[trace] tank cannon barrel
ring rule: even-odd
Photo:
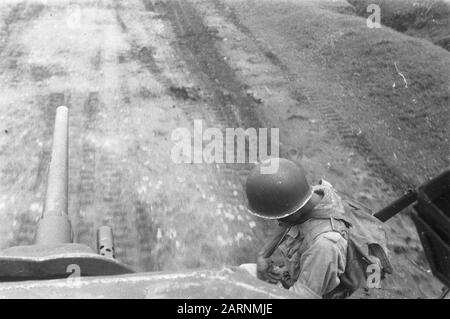
[[[47,186],[44,207],[37,226],[35,245],[28,245],[14,246],[0,251],[0,281],[15,281],[66,278],[71,274],[75,274],[73,270],[78,269],[77,275],[86,277],[91,276],[107,276],[134,273],[132,269],[116,260],[114,254],[114,246],[112,229],[106,225],[99,229],[97,242],[98,246],[98,253],[94,252],[91,247],[80,243],[73,243],[73,233],[68,214],[68,146],[69,141],[68,130],[68,123],[69,111],[67,107],[59,106],[56,111],[51,158],[48,173]]]
[[[70,243],[72,242],[72,231],[70,222],[68,216],[68,117],[69,109],[64,106],[59,106],[56,111],[54,132],[50,166],[49,165],[46,195],[44,207],[38,226],[36,237],[36,244],[44,245]]]

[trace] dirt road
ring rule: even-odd
[[[389,169],[367,145],[363,151],[372,156],[372,166],[361,153],[362,141],[355,148],[353,129],[322,101],[305,103],[310,92],[300,89],[298,81],[266,46],[232,15],[221,1],[84,0],[80,1],[25,0],[1,2],[0,88],[0,248],[33,242],[35,222],[42,210],[55,107],[64,104],[70,108],[70,157],[69,214],[76,232],[76,241],[94,247],[95,229],[105,223],[114,228],[117,258],[141,271],[176,270],[190,268],[211,268],[250,262],[274,226],[252,217],[246,212],[242,184],[250,165],[220,164],[175,164],[171,159],[172,131],[183,127],[193,130],[194,120],[204,120],[204,127],[226,128],[244,127],[280,127],[281,155],[301,162],[309,169],[311,182],[324,178],[376,210],[397,196],[391,187],[381,177],[378,170]],[[431,275],[420,250],[420,244],[408,218],[397,218],[391,223],[392,233],[391,244],[398,273],[392,277],[381,294],[387,297],[390,293],[408,297],[429,297],[438,293],[440,285]]]
[[[8,36],[2,44],[2,124],[1,247],[33,243],[35,221],[41,212],[51,145],[52,128],[55,108],[64,104],[70,108],[70,216],[76,232],[75,241],[93,246],[96,228],[104,223],[114,227],[117,257],[141,271],[223,266],[246,262],[253,256],[264,237],[264,227],[245,212],[240,181],[248,168],[244,165],[175,165],[171,159],[171,131],[183,127],[192,128],[194,120],[204,119],[206,125],[220,128],[246,126],[261,127],[255,114],[234,114],[229,106],[236,101],[242,111],[253,101],[240,91],[240,83],[234,79],[232,70],[220,57],[214,47],[214,42],[201,22],[182,10],[186,8],[175,2],[155,8],[151,2],[92,1],[76,2],[40,2],[26,1],[5,3],[4,29]],[[191,41],[184,41],[186,30],[191,26],[199,36],[206,36],[209,51],[199,57]],[[213,67],[202,74],[196,71],[205,63]],[[214,85],[209,82],[212,77],[219,79]],[[188,63],[198,63],[188,68]]]

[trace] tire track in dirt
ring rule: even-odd
[[[168,17],[177,38],[176,44],[179,55],[194,74],[199,76],[206,93],[202,98],[208,107],[207,109],[192,109],[186,110],[192,119],[205,119],[211,127],[219,128],[223,133],[226,128],[262,128],[266,127],[267,120],[256,113],[258,103],[244,91],[245,85],[239,82],[234,71],[221,55],[216,47],[215,33],[204,25],[202,17],[191,3],[187,1],[170,0],[158,7],[162,15]],[[238,209],[238,215],[249,217],[245,207],[244,186],[246,177],[253,164],[247,163],[236,163],[236,147],[234,147],[234,163],[216,164],[217,179],[214,189],[225,206],[217,209],[231,210]],[[233,253],[233,264],[239,264],[248,262],[256,252],[256,247],[246,247],[238,247]],[[260,240],[267,237],[267,233],[273,226],[268,222],[259,218],[253,220],[258,226],[252,229],[254,238]],[[225,143],[226,151],[234,144]],[[246,147],[246,158],[248,158],[248,141]],[[270,135],[267,142],[270,146]],[[280,148],[280,153],[283,154],[284,150]]]
[[[135,41],[132,41],[131,46],[131,58],[136,60],[140,62],[161,84],[168,88],[175,87],[175,84],[167,77],[162,74],[162,70],[160,68],[157,64],[154,58],[154,48],[147,46],[142,46],[138,45]]]
[[[126,172],[127,168],[123,167],[122,161],[125,157],[114,151],[105,149],[99,157],[98,165],[99,169],[98,179],[101,186],[102,184],[101,200],[104,211],[96,212],[102,216],[102,225],[110,226],[113,230],[115,246],[115,255],[118,260],[137,269],[142,266],[136,255],[140,256],[142,251],[144,257],[149,256],[151,252],[147,246],[142,247],[142,241],[139,240],[138,234],[146,231],[151,225],[145,220],[140,220],[144,223],[135,222],[136,216],[141,206],[137,203],[133,203],[129,204],[129,198],[133,198],[133,194],[124,186],[130,184]],[[120,89],[121,101],[120,108],[130,108],[130,90],[125,79],[121,82]],[[136,214],[131,214],[132,210]],[[106,134],[109,135],[109,130]],[[115,134],[111,132],[111,135]]]
[[[120,167],[120,158],[111,151],[101,155],[100,161],[101,169],[100,181],[104,184],[102,201],[106,209],[103,213],[103,224],[112,227],[114,236],[116,258],[122,262],[138,270],[149,271],[162,270],[157,267],[154,256],[154,250],[156,243],[157,226],[150,215],[151,208],[147,203],[135,199],[135,195],[122,188],[122,185],[128,184],[127,178]],[[130,52],[120,52],[117,56],[117,66],[120,70],[122,64],[129,62],[129,59],[135,59],[152,73],[161,74],[152,58],[152,48],[139,46],[135,41],[130,41]],[[120,108],[131,108],[131,94],[128,82],[126,77],[120,77]],[[128,37],[129,29],[121,15],[122,4],[115,1],[114,10],[117,23],[120,27],[120,31]],[[165,81],[162,77],[160,81]]]
[[[182,212],[183,206],[173,208],[173,202],[169,197],[163,196],[147,201],[132,193],[127,193],[122,195],[128,200],[127,212],[134,216],[128,222],[134,224],[132,236],[138,253],[133,264],[148,271],[155,271],[164,270],[166,266],[174,267],[173,259],[179,261],[175,267],[182,267],[195,268],[205,264],[212,265],[227,263],[236,264],[247,262],[257,250],[253,247],[248,249],[248,245],[256,245],[252,240],[248,244],[229,247],[220,252],[213,242],[218,238],[211,238],[211,242],[205,242],[204,237],[194,231],[182,239],[190,244],[196,237],[199,241],[198,255],[191,257],[177,257],[180,242],[171,236],[176,236],[175,229],[164,222],[166,217],[171,218],[175,216],[186,218]],[[132,23],[125,19],[127,15],[121,17],[122,13],[116,13],[125,24],[129,24],[126,35],[130,48],[128,52],[118,52],[117,60],[119,65],[134,61],[138,62],[161,86],[165,92],[161,95],[170,95],[177,103],[187,117],[193,120],[202,119],[207,126],[219,128],[223,130],[227,127],[239,127],[238,120],[234,113],[237,109],[232,93],[227,92],[218,85],[219,91],[229,105],[224,107],[208,107],[220,100],[211,88],[212,79],[202,72],[200,76],[204,78],[199,87],[179,86],[176,76],[177,68],[164,68],[157,59],[158,48],[152,47],[150,41],[146,44],[141,43]],[[246,216],[241,187],[242,181],[248,171],[248,165],[232,164],[220,164],[214,166],[212,180],[208,180],[209,175],[205,175],[205,188],[218,203],[219,217],[223,224],[219,221],[212,221],[210,217],[204,217],[200,215],[199,223],[215,223],[214,227],[227,229],[230,225],[232,231],[246,233],[250,231],[248,225],[250,218]],[[149,8],[144,1],[144,10],[152,12],[151,19],[168,19],[166,7],[160,1]],[[176,37],[175,41],[170,42],[171,49],[175,51],[177,57],[183,57],[186,53],[193,57],[189,50],[182,50]],[[123,82],[120,86],[122,105],[129,103],[126,77],[121,77]],[[230,212],[239,214],[239,221],[245,221],[244,225],[236,225],[229,222]],[[138,93],[143,98],[154,98],[152,91],[142,87]],[[193,73],[198,83],[197,77],[199,69],[193,68]],[[188,64],[195,60],[185,59],[180,60]],[[210,41],[210,47],[214,49],[214,42]],[[243,92],[238,94],[247,98]],[[199,230],[205,225],[200,224]],[[118,6],[116,10],[122,10]]]
[[[155,6],[152,1],[153,0],[143,0],[143,3],[146,11],[154,12],[155,10]]]
[[[2,31],[2,36],[0,44],[0,55],[2,54],[8,44],[10,38],[13,31],[13,24],[17,23],[20,19],[20,17],[25,9],[26,5],[25,1],[19,3],[14,6],[6,17],[4,21],[4,28],[0,31]]]
[[[364,133],[358,132],[332,107],[318,103],[320,113],[330,129],[336,131],[342,138],[345,145],[350,147],[358,152],[364,159],[369,169],[393,187],[399,194],[412,187],[413,182],[406,178],[396,169],[387,164],[373,149],[369,141]],[[242,24],[233,9],[226,6],[221,0],[211,0],[218,11],[230,22],[235,25],[238,30],[256,44],[259,50],[276,66],[281,70],[283,74],[290,83],[297,83],[296,75],[291,72],[286,64],[260,40],[256,38],[248,27]],[[292,97],[299,102],[303,102],[304,95],[299,87],[291,87]]]
[[[99,49],[95,55],[96,56],[92,57],[91,61],[90,61],[92,66],[95,71],[99,71],[101,67],[102,61],[102,56],[103,52],[102,49]]]
[[[243,85],[238,81],[234,72],[225,61],[218,51],[215,45],[214,33],[203,24],[201,17],[192,4],[185,1],[170,0],[163,9],[171,21],[178,39],[177,43],[180,53],[195,74],[199,74],[209,94],[207,100],[208,110],[198,110],[201,111],[189,110],[192,118],[212,118],[212,127],[222,128],[222,132],[226,128],[260,128],[264,127],[262,118],[255,112],[256,106],[255,101],[243,91]],[[236,182],[236,174],[239,178],[237,182],[241,183],[251,167],[249,164],[228,163],[216,165],[220,173],[228,176],[228,180]],[[225,178],[221,186],[226,188],[229,184]],[[235,163],[237,157],[235,144],[234,147],[234,155]],[[226,151],[234,146],[228,142]],[[248,159],[248,147],[246,147],[246,156]],[[270,145],[270,136],[268,142]]]
[[[0,74],[3,74],[7,70],[12,70],[14,73],[11,82],[18,82],[19,71],[15,72],[18,67],[19,62],[23,54],[20,48],[14,47],[9,48],[10,42],[15,40],[17,37],[17,33],[21,33],[24,28],[17,30],[16,25],[20,23],[24,24],[30,24],[35,19],[37,19],[45,7],[43,4],[37,3],[27,3],[27,1],[23,1],[18,3],[13,7],[4,20],[4,27],[1,31],[2,36],[0,39]]]
[[[83,108],[84,121],[83,126],[83,134],[81,146],[81,162],[77,192],[78,199],[76,213],[76,233],[75,242],[86,244],[95,249],[97,227],[104,225],[110,226],[113,230],[115,242],[115,254],[117,259],[131,266],[137,264],[129,256],[134,249],[133,232],[129,219],[122,203],[124,194],[123,185],[124,178],[121,168],[121,158],[113,151],[98,148],[94,139],[97,132],[99,114],[104,107],[99,91],[90,91]]]
[[[370,169],[379,176],[386,182],[392,186],[394,190],[398,191],[400,193],[410,188],[414,188],[414,183],[406,178],[397,170],[386,163],[372,148],[364,133],[357,132],[346,122],[342,116],[335,111],[332,107],[326,106],[320,106],[320,110],[326,122],[327,123],[338,132],[343,139],[344,144],[356,150],[364,159],[369,169]]]
[[[122,32],[126,33],[128,30],[126,25],[119,14],[117,10],[116,11],[116,19],[122,31]]]
[[[123,164],[124,157],[113,150],[104,150],[98,157],[97,165],[99,169],[97,173],[98,185],[102,185],[99,199],[103,211],[97,213],[101,215],[102,225],[108,225],[113,229],[116,259],[136,269],[147,270],[156,270],[152,257],[157,228],[149,216],[147,204],[135,199],[135,195],[125,187],[131,183],[126,173],[127,169]],[[131,108],[131,94],[125,69],[125,76],[119,76],[120,103],[111,103],[119,108],[114,107],[114,112],[119,112],[123,109]],[[136,58],[144,64],[146,68],[155,71],[155,65],[152,60],[146,60],[147,54],[150,49],[146,47],[139,47],[136,43],[131,43],[131,56]],[[118,1],[114,1],[114,13],[116,21],[120,28],[120,32],[126,36],[129,34],[129,28],[121,15],[124,5]],[[121,64],[128,62],[129,55],[118,51],[116,63],[113,67],[118,69],[118,73],[121,74]],[[105,136],[114,136],[113,127],[107,127]]]
[[[24,28],[40,15],[45,6],[39,3],[29,3],[26,1],[21,1],[14,5],[4,19],[4,26],[1,31],[2,36],[0,39],[0,74],[5,76],[5,73],[12,72],[9,79],[5,78],[5,83],[13,84],[18,81],[19,73],[18,66],[24,54],[21,47],[17,47],[14,43],[21,32],[23,32]],[[40,108],[41,117],[43,125],[39,140],[43,141],[43,146],[38,156],[38,161],[35,178],[31,181],[30,190],[35,193],[45,194],[46,185],[43,184],[46,179],[46,175],[51,155],[51,150],[53,130],[56,107],[64,104],[68,105],[71,96],[66,96],[61,92],[55,92],[45,96],[39,96],[37,104]],[[7,246],[28,245],[33,243],[35,234],[36,224],[37,222],[28,208],[15,215],[13,235]]]
[[[22,53],[14,49],[8,51],[8,46],[11,38],[13,37],[14,29],[14,25],[18,23],[26,7],[26,2],[20,2],[14,6],[6,17],[4,21],[4,28],[0,31],[2,31],[2,36],[0,39],[0,56],[1,60],[0,65],[0,74],[2,74],[8,70],[13,70],[17,68],[18,60]]]
[[[139,249],[139,266],[146,271],[160,271],[164,270],[164,264],[166,260],[166,256],[169,256],[174,253],[174,245],[172,241],[159,241],[158,237],[160,229],[160,225],[154,220],[152,212],[156,212],[161,209],[160,205],[150,205],[147,203],[139,200],[134,202],[133,206],[134,210],[134,224],[137,234],[137,242]]]
[[[245,128],[250,127],[257,128],[264,127],[261,120],[254,111],[256,106],[254,101],[247,95],[243,91],[243,86],[237,79],[233,71],[225,61],[216,48],[215,43],[214,35],[203,23],[202,18],[198,13],[192,4],[186,1],[171,0],[167,2],[166,10],[169,16],[174,23],[174,28],[178,37],[181,50],[198,73],[204,74],[205,82],[208,83],[213,93],[214,104],[212,106],[221,110],[220,114],[225,117],[227,125],[233,125],[230,127],[241,127]]]
[[[36,176],[32,186],[32,192],[44,194],[45,196],[46,184],[43,183],[46,181],[48,168],[50,162],[51,156],[52,139],[56,107],[63,105],[70,106],[70,95],[66,95],[62,92],[53,92],[42,99],[41,117],[44,124],[41,134],[41,140],[44,141],[43,145],[38,157],[38,164],[36,168]],[[16,221],[18,228],[14,230],[13,238],[9,244],[9,247],[20,245],[28,245],[33,243],[35,234],[36,222],[29,211],[23,211],[16,217]]]
[[[96,213],[103,215],[103,225],[109,225],[113,230],[115,245],[116,258],[122,262],[129,265],[136,265],[136,261],[131,258],[132,252],[136,249],[134,239],[134,230],[124,206],[122,203],[126,191],[122,187],[125,179],[121,169],[119,157],[115,152],[107,151],[101,154],[98,165],[101,167],[101,172],[98,177],[99,181],[102,186],[102,195],[101,200],[104,211]]]
[[[142,201],[135,201],[133,207],[134,205],[134,223],[137,234],[137,242],[139,246],[139,263],[142,267],[148,271],[155,271],[159,270],[156,263],[155,258],[152,257],[152,253],[156,245],[157,239],[157,233],[158,227],[151,220],[151,207],[146,203]]]

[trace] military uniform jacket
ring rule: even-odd
[[[369,213],[361,208],[350,205],[340,197],[330,183],[323,181],[318,185],[313,187],[313,191],[322,196],[322,201],[296,225],[283,225],[287,228],[285,238],[278,247],[288,273],[284,280],[295,292],[295,284],[298,280],[302,285],[306,285],[318,295],[327,298],[335,298],[346,297],[352,293],[358,288],[367,286],[368,266],[376,264],[382,273],[391,273],[392,269],[387,258],[387,238],[384,225]]]

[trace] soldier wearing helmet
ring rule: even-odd
[[[369,226],[366,230],[346,208],[346,203],[337,193],[331,184],[322,180],[318,185],[310,187],[304,169],[299,165],[286,159],[274,158],[263,162],[252,170],[246,182],[246,192],[249,210],[252,214],[267,219],[277,220],[280,227],[275,237],[262,248],[258,255],[256,267],[257,277],[271,283],[282,283],[284,287],[299,293],[307,288],[318,297],[331,298],[345,298],[367,282],[363,261],[371,260],[365,265],[378,264],[383,274],[392,272],[386,255],[385,234],[381,224],[368,214],[362,216],[362,220],[367,220]],[[272,256],[276,250],[282,255],[282,267],[275,267]],[[265,173],[261,168],[268,165],[273,166],[277,160],[278,171],[272,174]],[[354,229],[353,225],[357,225],[351,241],[349,237],[350,229]],[[370,250],[370,247],[382,248]]]

